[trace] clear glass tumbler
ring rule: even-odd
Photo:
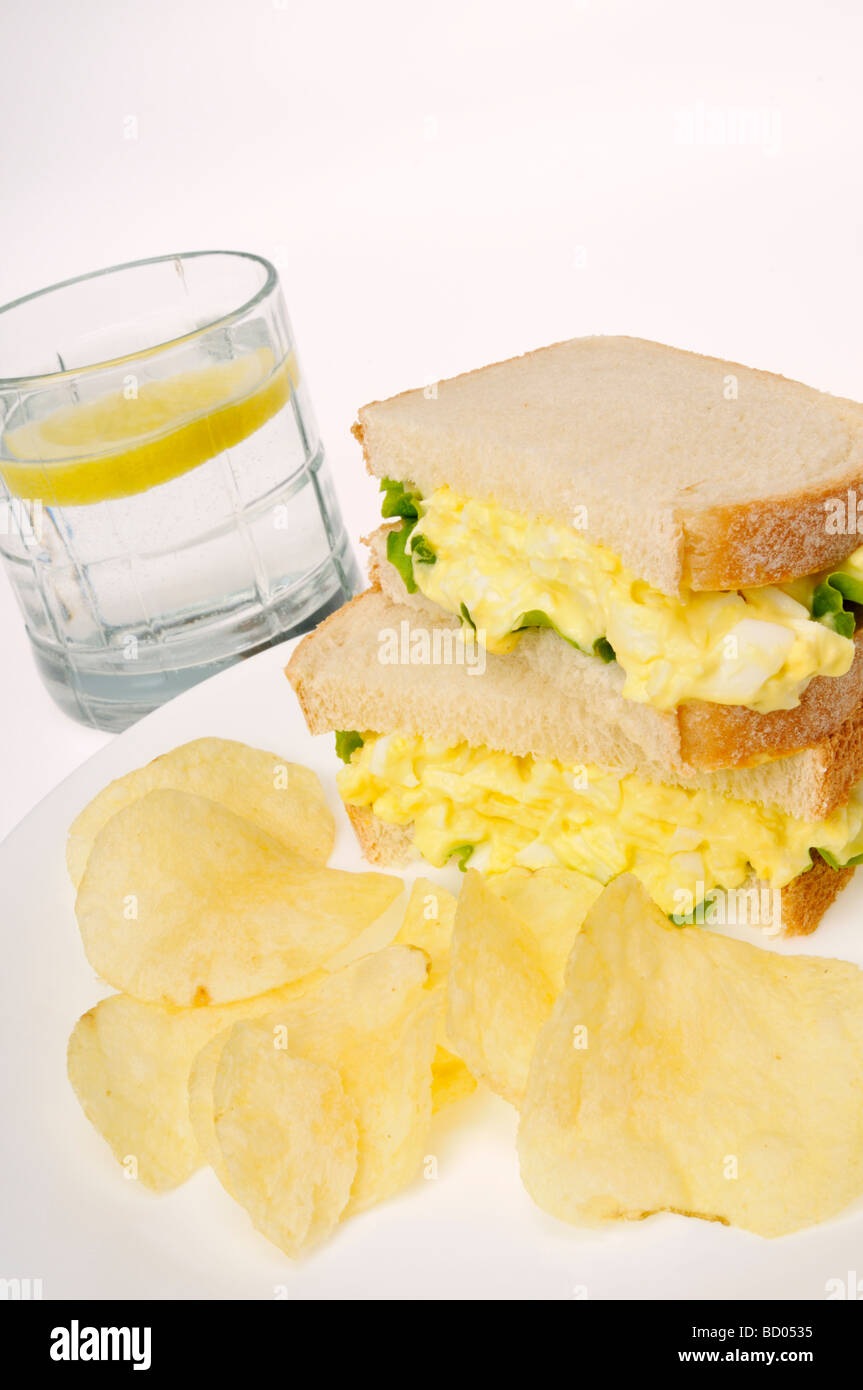
[[[46,686],[62,710],[97,728],[119,731],[176,694],[233,662],[311,627],[357,591],[360,577],[329,478],[275,268],[259,256],[233,252],[197,252],[130,263],[57,285],[0,308],[0,546]]]

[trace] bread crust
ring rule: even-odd
[[[813,867],[781,889],[782,899],[783,936],[799,936],[808,935],[815,931],[827,910],[839,893],[850,881],[854,873],[854,866],[834,870],[817,854],[813,853]]]
[[[414,855],[412,827],[400,827],[383,822],[367,807],[352,806],[346,804],[345,808],[350,819],[364,858],[371,863],[381,867],[396,867],[404,865]]]
[[[750,766],[766,756],[778,757],[828,741],[840,733],[847,721],[854,720],[863,730],[863,632],[863,628],[855,633],[855,655],[850,669],[841,677],[815,676],[804,691],[796,708],[762,713],[740,706],[729,706],[693,701],[677,707],[681,760],[703,770]]]
[[[859,709],[858,723],[863,713],[863,628],[855,633],[855,655],[850,669],[841,677],[815,676],[804,691],[796,708],[763,713],[740,706],[728,706],[696,700],[685,703],[673,711],[658,711],[647,705],[639,705],[643,721],[655,724],[658,740],[670,719],[675,725],[674,739],[681,765],[703,772],[752,766],[767,757],[776,758],[819,745],[838,733]],[[370,548],[369,581],[395,602],[440,618],[444,611],[420,594],[409,595],[397,570],[386,558],[386,536],[393,526],[382,526],[362,541]],[[825,770],[838,788],[842,785],[843,771],[832,756],[825,763]],[[608,681],[609,711],[613,711],[622,699],[615,688],[608,668],[604,668]],[[851,765],[863,773],[863,760],[859,759]],[[856,750],[856,739],[845,744],[849,752]]]
[[[321,726],[318,716],[316,696],[312,686],[306,684],[305,676],[307,665],[314,661],[313,650],[330,627],[337,628],[341,626],[349,610],[362,606],[371,590],[364,590],[325,618],[313,629],[304,635],[298,643],[284,672],[292,686],[311,733],[325,732],[327,725]]]
[[[697,591],[718,591],[783,583],[841,564],[860,545],[860,535],[826,533],[826,502],[837,499],[844,501],[848,490],[863,496],[863,468],[854,466],[842,482],[799,490],[792,494],[754,501],[743,507],[720,506],[703,510],[697,517],[678,512],[684,532],[682,586]]]
[[[847,454],[831,462],[829,483],[816,476],[807,485],[759,497],[722,505],[686,505],[687,484],[669,504],[658,497],[642,511],[637,523],[650,533],[652,547],[642,548],[627,532],[623,541],[633,540],[632,556],[641,556],[645,567],[627,566],[671,595],[683,588],[710,591],[783,582],[837,564],[857,548],[860,538],[855,534],[827,534],[824,503],[852,492],[863,497],[863,405],[819,392],[783,376],[701,354],[623,338],[563,341],[439,382],[438,391],[470,381],[481,386],[485,374],[520,363],[529,365],[551,354],[567,353],[582,344],[600,353],[620,344],[621,352],[659,354],[663,360],[673,356],[683,372],[693,376],[706,368],[744,383],[758,383],[777,393],[776,408],[781,413],[782,400],[804,402],[826,422],[839,425],[845,432]],[[360,408],[352,433],[362,446],[366,467],[373,476],[393,476],[407,482],[411,476],[406,443],[397,465],[391,457],[380,457],[369,437],[392,409],[424,394],[410,389],[384,401],[373,401]],[[542,506],[542,488],[536,488],[537,501],[516,505],[506,475],[500,481],[500,504],[550,517],[551,512]],[[571,476],[555,474],[559,487],[565,478],[568,494],[561,499],[564,512],[577,500],[581,477],[576,466]],[[427,475],[434,487],[450,482],[445,463],[429,463]],[[476,463],[478,497],[490,495],[482,479],[482,463]],[[590,538],[601,541],[610,521],[599,521]],[[739,462],[741,443],[730,462]],[[650,420],[640,421],[647,430]]]

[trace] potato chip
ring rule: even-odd
[[[400,1189],[415,1176],[421,1164],[431,1116],[431,1069],[434,1052],[434,1001],[424,986],[429,963],[421,951],[393,945],[333,973],[298,999],[254,1022],[214,1040],[192,1069],[189,1103],[201,1144],[208,1152],[218,1144],[215,1167],[230,1194],[247,1206],[252,1178],[247,1167],[242,1185],[231,1160],[232,1135],[220,1127],[221,1079],[228,1072],[236,1079],[238,1067],[248,1064],[250,1038],[263,1053],[279,1049],[293,1057],[324,1065],[338,1074],[349,1099],[355,1104],[359,1139],[357,1170],[344,1215],[360,1211]],[[266,1124],[266,1098],[262,1096],[260,1120],[249,1117],[249,1123]],[[238,1063],[236,1038],[242,1037],[242,1055]],[[214,1068],[213,1053],[219,1054]]]
[[[395,942],[417,947],[426,953],[431,963],[427,982],[428,988],[445,987],[449,964],[449,955],[456,910],[456,897],[446,889],[422,877],[415,880]]]
[[[67,1058],[69,1079],[88,1119],[109,1144],[117,1160],[146,1187],[162,1192],[184,1182],[201,1165],[201,1156],[186,1114],[186,1089],[191,1063],[213,1028],[225,1027],[221,1009],[178,1010],[146,1004],[122,993],[107,998],[80,1018],[70,1037]]]
[[[129,1173],[147,1187],[162,1192],[183,1183],[202,1163],[203,1157],[190,1124],[187,1095],[190,1067],[207,1040],[241,1019],[269,1011],[298,994],[317,977],[310,978],[240,1003],[210,1008],[185,1009],[144,1003],[125,994],[109,996],[79,1018],[68,1044],[68,1074],[83,1111]]]
[[[234,1018],[225,1018],[224,1025],[217,1029],[194,1058],[187,1074],[187,1096],[184,1095],[184,1105],[199,1151],[199,1158],[211,1166],[224,1187],[229,1190],[230,1184],[216,1136],[213,1095],[217,1070],[222,1051],[230,1035],[233,1022],[241,1017],[256,1018],[273,1011],[279,1004],[305,992],[306,987],[316,986],[327,977],[325,972],[317,972],[314,976],[247,1002],[251,1005],[264,1004],[262,1008],[250,1008],[247,1014],[243,1013],[246,1001],[205,1011],[225,1016],[234,1011]],[[199,1013],[197,1009],[185,1013]]]
[[[488,885],[509,904],[529,929],[535,941],[543,968],[557,992],[563,987],[565,967],[576,935],[587,913],[602,891],[603,884],[578,871],[554,865],[533,871],[517,867],[488,879]]]
[[[213,1169],[224,1187],[229,1190],[229,1178],[224,1165],[216,1136],[213,1094],[220,1056],[232,1030],[228,1027],[215,1034],[201,1049],[194,1059],[188,1075],[188,1117],[202,1157]]]
[[[515,912],[476,871],[468,870],[458,903],[452,940],[448,983],[447,1034],[475,1077],[514,1104],[519,1103],[524,1090],[536,1036],[550,1014],[556,991],[544,969],[535,938]]]
[[[347,1094],[336,1070],[324,1064],[295,1056],[274,1046],[271,1034],[262,1036],[255,1024],[238,1024],[220,1058],[214,1089],[215,1131],[230,1192],[241,1202],[257,1229],[291,1257],[325,1238],[334,1229],[347,1205],[357,1169],[358,1153],[357,1107]]]
[[[304,976],[327,961],[369,926],[402,891],[401,879],[376,873],[354,874],[322,868],[295,855],[260,828],[211,801],[180,791],[153,791],[117,813],[97,835],[77,897],[76,910],[87,959],[108,983],[146,1001],[182,1005],[223,1003],[254,996]]]
[[[427,878],[418,878],[414,884],[395,943],[415,946],[425,951],[431,962],[426,988],[435,992],[438,998],[436,1039],[438,1043],[432,1069],[432,1099],[434,1112],[474,1091],[477,1083],[466,1066],[446,1045],[446,989],[451,941],[456,909],[456,897]]]
[[[612,882],[591,910],[572,950],[564,990],[538,1040],[522,1111],[518,1145],[523,1181],[535,1201],[548,1212],[575,1225],[643,1216],[663,1209],[733,1224],[765,1236],[778,1236],[829,1218],[863,1192],[863,971],[843,961],[775,953],[695,928],[672,926],[634,878],[626,875]]]
[[[182,745],[109,784],[83,809],[72,824],[67,841],[67,867],[74,886],[78,888],[97,834],[112,816],[151,791],[168,789],[188,792],[209,799],[250,820],[288,848],[314,862],[327,863],[334,841],[334,820],[317,776],[309,769],[273,754],[235,741],[218,738],[202,738]]]
[[[477,1081],[461,1059],[444,1047],[438,1045],[435,1050],[432,1066],[432,1113],[436,1114],[448,1105],[466,1097],[476,1091]]]
[[[577,871],[551,867],[533,871],[517,867],[477,884],[476,875],[461,893],[454,932],[449,987],[448,1037],[474,1073],[500,1095],[517,1105],[523,1093],[536,1037],[563,982],[565,964],[574,939],[589,908],[603,886]]]

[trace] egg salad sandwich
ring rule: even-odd
[[[863,499],[863,406],[749,368],[633,339],[589,338],[560,344],[361,409],[357,427],[369,470],[381,480],[386,526],[370,540],[372,591],[334,615],[298,647],[288,671],[313,732],[340,730],[341,790],[369,858],[391,862],[411,845],[435,865],[453,857],[494,874],[513,865],[567,864],[604,882],[628,869],[667,912],[751,888],[781,892],[783,929],[811,931],[863,852],[863,644],[856,618],[863,595],[863,548],[859,547],[857,494]]]

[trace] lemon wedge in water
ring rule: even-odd
[[[276,414],[288,400],[298,377],[293,353],[274,368],[273,352],[263,347],[236,359],[141,384],[135,397],[128,399],[122,390],[73,405],[6,432],[0,471],[11,494],[41,501],[48,506],[79,506],[134,495],[173,479],[246,439]]]

